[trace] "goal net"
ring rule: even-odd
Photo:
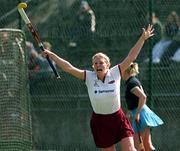
[[[0,29],[0,65],[1,63],[0,70],[0,151],[9,151],[14,150],[12,151],[30,150],[32,142],[31,131],[31,120],[30,111],[29,90],[27,76],[27,72],[25,50],[25,36],[21,30],[11,29]]]

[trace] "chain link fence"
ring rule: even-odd
[[[47,41],[51,43],[53,51],[69,61],[74,65],[83,69],[91,69],[91,58],[94,53],[101,51],[110,56],[112,65],[119,63],[123,60],[142,32],[142,28],[152,23],[155,29],[155,35],[152,39],[147,41],[137,59],[140,67],[140,72],[139,77],[148,96],[147,102],[150,108],[158,114],[164,120],[164,125],[152,130],[152,137],[153,143],[157,150],[170,151],[179,151],[179,139],[180,133],[178,128],[180,124],[180,105],[179,101],[180,89],[179,76],[180,78],[180,40],[179,29],[180,1],[157,0],[87,0],[95,15],[96,28],[95,32],[88,31],[89,23],[91,16],[85,14],[80,11],[81,0],[49,0],[45,1],[39,0],[29,0],[26,12],[32,22],[39,33],[43,41]],[[55,79],[53,73],[45,68],[38,70],[34,66],[28,70],[29,77],[31,104],[32,126],[32,150],[83,151],[88,151],[97,150],[94,144],[89,125],[89,121],[92,111],[86,88],[84,82],[76,79],[59,69],[58,70],[61,76],[60,80]],[[15,9],[19,1],[11,1],[8,8],[6,7],[6,1],[3,1],[1,10],[0,25],[1,28],[20,28],[25,32],[26,40],[34,44],[34,49],[39,53],[38,47],[33,40],[31,35],[19,16]],[[126,107],[124,99],[124,81],[122,81],[122,92],[121,97],[123,110],[126,111]],[[172,31],[167,25],[175,25]],[[25,53],[29,54],[29,48],[26,48]],[[117,150],[120,148],[117,144]],[[27,63],[29,62],[29,57]]]

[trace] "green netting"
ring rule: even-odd
[[[141,28],[149,24],[153,20],[147,16],[152,16],[154,11],[162,23],[164,30],[168,14],[172,11],[176,11],[180,16],[180,2],[176,0],[88,0],[88,1],[95,13],[97,26],[96,32],[92,35],[87,34],[77,20],[77,13],[79,9],[80,0],[29,0],[26,11],[28,15],[37,29],[43,41],[48,40],[53,46],[53,50],[58,54],[68,60],[74,65],[83,69],[91,69],[91,56],[98,51],[102,51],[108,54],[111,59],[112,65],[121,62],[142,32]],[[47,75],[47,71],[43,70],[30,79],[30,93],[32,104],[32,122],[33,144],[33,150],[82,151],[91,151],[97,150],[94,144],[90,130],[89,121],[92,111],[84,82],[76,79],[65,73],[59,69],[60,74],[62,78],[58,81],[51,76],[51,78],[41,75]],[[179,129],[180,121],[180,105],[179,101],[180,93],[180,64],[178,57],[174,60],[172,59],[179,47],[179,35],[172,38],[173,42],[160,59],[160,62],[152,63],[153,59],[152,50],[156,43],[160,40],[165,37],[164,33],[158,38],[158,32],[156,27],[156,34],[152,40],[148,40],[142,50],[137,60],[140,67],[140,71],[139,78],[142,82],[148,98],[147,102],[150,108],[158,114],[164,120],[164,125],[152,130],[152,137],[153,143],[157,150],[170,151],[179,151],[180,145],[179,146],[180,133]],[[17,12],[11,14],[6,16],[7,13],[13,10],[16,6],[15,1],[9,3],[10,7],[5,9],[6,3],[4,0],[2,6],[0,13],[2,17],[0,19],[0,25],[2,28],[7,27],[15,28],[20,27],[24,30],[28,41],[34,42],[26,26],[21,22]],[[126,110],[126,106],[124,102],[124,82],[122,82],[121,95],[123,109]],[[13,67],[14,75],[17,67]],[[75,46],[69,44],[75,42]],[[11,54],[5,57],[11,58]],[[11,66],[5,69],[10,70]],[[6,99],[5,95],[1,97]],[[39,48],[34,44],[36,49]],[[4,62],[4,65],[9,64]],[[116,149],[119,150],[119,145]]]
[[[0,60],[1,64],[0,69],[0,123],[0,150],[5,151],[18,151],[22,150],[22,151],[31,149],[32,142],[31,129],[31,122],[29,92],[27,73],[26,61],[24,50],[25,52],[25,42],[24,35],[21,30],[9,29],[0,29]]]

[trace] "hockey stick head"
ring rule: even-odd
[[[18,4],[18,9],[22,9],[27,8],[27,4],[24,2],[22,2]]]
[[[18,4],[17,8],[22,18],[27,25],[28,23],[29,25],[30,21],[26,14],[24,10],[24,8],[27,8],[27,4],[23,2],[22,2]]]

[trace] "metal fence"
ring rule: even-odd
[[[180,105],[179,101],[180,89],[179,77],[180,73],[179,45],[180,39],[178,31],[176,35],[176,29],[172,32],[168,31],[166,26],[169,22],[169,14],[174,13],[180,14],[180,5],[179,1],[157,0],[87,0],[95,14],[96,18],[96,30],[93,34],[86,29],[87,24],[87,20],[83,20],[86,15],[79,13],[81,0],[48,0],[44,1],[40,0],[36,1],[30,0],[27,7],[26,11],[33,24],[38,31],[43,41],[49,41],[52,45],[52,49],[58,54],[69,61],[74,65],[83,69],[91,69],[91,56],[98,51],[102,51],[110,56],[112,65],[114,65],[121,62],[142,32],[142,28],[150,23],[154,24],[155,30],[155,36],[145,44],[137,60],[140,67],[139,79],[141,80],[148,97],[147,105],[163,119],[165,125],[152,130],[152,137],[154,145],[158,150],[169,151],[178,151],[180,147],[178,142],[180,134],[178,128],[180,124]],[[78,80],[65,73],[60,68],[58,70],[61,76],[61,80],[56,80],[51,72],[44,69],[37,71],[32,68],[29,71],[29,77],[31,104],[33,144],[32,150],[82,151],[88,151],[97,150],[95,146],[90,132],[89,121],[92,111],[84,82]],[[0,27],[20,28],[25,32],[26,40],[34,43],[34,48],[39,52],[38,48],[27,28],[20,19],[18,13],[14,10],[19,1],[12,1],[7,9],[5,1],[1,4],[5,6],[1,8]],[[121,96],[122,102],[122,108],[126,111],[126,106],[124,100],[124,84],[122,80],[122,92]],[[158,17],[159,21],[156,19],[154,15]]]

